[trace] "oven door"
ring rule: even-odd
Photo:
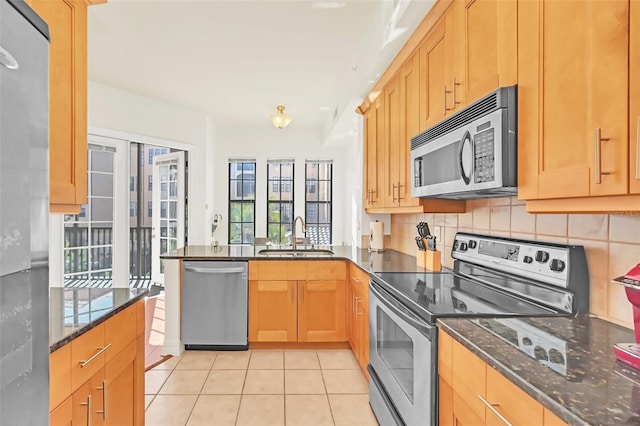
[[[371,281],[369,302],[370,338],[370,364],[382,388],[378,393],[386,397],[405,423],[409,425],[436,424],[436,372],[437,328],[427,323],[403,306],[380,286]],[[388,408],[379,402],[378,398],[369,400],[378,419],[388,417]]]

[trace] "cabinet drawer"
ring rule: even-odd
[[[330,260],[326,261],[311,261],[307,262],[307,280],[346,280],[347,269],[346,268],[346,262],[338,260]]]
[[[543,406],[535,400],[501,374],[494,369],[489,367],[487,373],[486,401],[492,406],[486,406],[486,420],[487,424],[500,424],[502,420],[498,417],[501,415],[513,425],[543,424]]]
[[[485,417],[485,406],[478,396],[486,398],[486,363],[456,341],[452,340],[452,386],[454,393],[454,412],[471,412],[484,423]]]
[[[131,342],[135,340],[136,334],[136,323],[137,319],[136,312],[136,306],[132,305],[105,321],[105,333],[104,337],[106,346],[111,344],[111,347],[105,352],[106,356],[106,362],[108,362],[120,352]]]
[[[104,322],[74,340],[70,343],[71,347],[71,376],[72,390],[76,389],[104,366],[105,362],[105,354],[109,349],[105,350],[104,335]]]
[[[305,280],[307,272],[307,261],[287,260],[274,260],[272,261],[256,261],[251,263],[249,272],[252,279],[263,280]]]
[[[63,403],[61,404],[50,413],[50,426],[72,426],[72,412],[73,408],[72,401],[72,397],[69,397],[65,399]]]
[[[50,367],[49,371],[50,377],[50,410],[52,410],[65,400],[71,393],[71,349],[70,345],[65,345],[51,354],[50,355]]]

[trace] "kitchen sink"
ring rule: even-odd
[[[292,257],[303,256],[301,257],[310,256],[331,256],[334,254],[332,250],[326,249],[263,249],[258,252],[259,255],[274,256]]]

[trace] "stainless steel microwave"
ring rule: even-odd
[[[412,196],[454,199],[472,199],[516,195],[517,188],[517,85],[500,88],[421,133],[411,139]]]

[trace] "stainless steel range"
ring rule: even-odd
[[[447,317],[472,317],[492,319],[479,325],[499,328],[527,328],[512,318],[521,317],[568,316],[589,312],[589,281],[584,247],[463,233],[457,233],[451,253],[454,260],[454,271],[437,273],[395,272],[371,273],[370,289],[370,402],[380,425],[437,425],[437,334],[436,319]],[[512,339],[529,339],[556,362],[549,361],[548,365],[555,369],[563,350],[558,347],[544,346],[529,329],[529,334],[516,332]]]

